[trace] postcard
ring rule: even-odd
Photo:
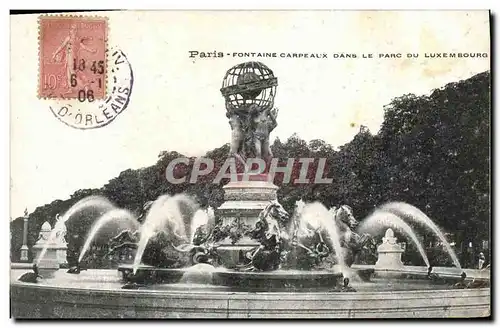
[[[490,180],[491,80],[490,11],[172,11],[152,11],[98,11],[33,14],[17,13],[10,16],[10,100],[11,126],[10,308],[14,319],[197,318],[406,318],[483,318],[491,316],[491,184]]]

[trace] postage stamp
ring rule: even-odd
[[[40,16],[38,21],[39,27],[39,74],[38,97],[50,101],[49,108],[56,118],[68,126],[78,129],[93,129],[107,125],[117,117],[128,105],[133,83],[133,76],[132,69],[123,51],[114,46],[108,44],[108,17],[61,15],[57,16]]]
[[[77,99],[81,101],[98,99],[102,99],[106,96],[107,48],[107,20],[103,17],[63,16],[40,16],[39,21],[39,85],[38,95],[41,98]]]

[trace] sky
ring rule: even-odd
[[[108,125],[94,130],[79,130],[66,126],[54,117],[49,108],[59,103],[37,98],[38,70],[38,28],[36,15],[11,16],[11,70],[10,75],[11,147],[11,219],[21,215],[26,207],[31,212],[38,206],[69,197],[76,189],[99,188],[122,171],[152,165],[162,150],[174,150],[192,156],[201,155],[230,141],[230,130],[220,89],[225,72],[232,66],[253,58],[234,58],[225,54],[236,52],[277,52],[278,58],[259,59],[275,72],[279,84],[274,105],[279,108],[278,126],[270,137],[285,140],[295,132],[304,140],[322,139],[337,147],[349,142],[363,124],[376,134],[383,120],[383,107],[394,98],[408,93],[427,94],[433,89],[467,78],[489,69],[490,58],[425,58],[424,53],[451,52],[490,53],[488,11],[348,12],[325,11],[243,12],[197,12],[133,11],[104,13],[108,18],[108,46],[120,48],[127,56],[134,74],[134,86],[127,109]],[[279,58],[279,53],[328,53],[328,59]],[[189,58],[189,51],[224,52],[224,58]],[[356,53],[357,59],[333,59],[333,53]],[[377,58],[379,53],[403,53],[400,59]],[[419,58],[407,59],[405,53],[419,53]],[[371,53],[374,58],[360,58]]]

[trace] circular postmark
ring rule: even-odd
[[[50,110],[56,118],[68,126],[78,129],[93,129],[102,127],[107,125],[117,118],[127,107],[132,93],[133,83],[133,73],[132,68],[125,54],[120,49],[109,49],[108,56],[108,94],[106,98],[102,100],[91,99],[87,98],[81,99],[60,99],[54,104],[50,106]]]

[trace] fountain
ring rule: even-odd
[[[49,276],[40,271],[42,278],[26,279],[27,274],[11,284],[12,288],[13,312],[15,317],[185,317],[265,317],[270,314],[274,317],[405,317],[409,315],[444,316],[466,316],[484,313],[489,310],[489,272],[469,269],[458,271],[442,267],[419,267],[404,265],[401,261],[402,250],[389,227],[378,249],[378,260],[373,265],[349,264],[353,255],[349,246],[356,240],[367,238],[365,230],[376,235],[385,227],[389,226],[402,233],[414,242],[419,240],[415,232],[409,233],[403,220],[392,213],[378,210],[361,221],[356,232],[342,227],[351,213],[345,206],[329,209],[317,202],[309,203],[297,202],[294,212],[287,216],[291,224],[280,237],[289,239],[288,246],[282,249],[278,260],[272,257],[272,253],[263,244],[249,251],[250,255],[246,264],[233,268],[224,267],[227,262],[218,261],[217,244],[210,236],[219,226],[210,224],[210,210],[198,208],[187,195],[161,196],[150,206],[142,225],[129,211],[113,208],[97,219],[90,230],[79,257],[83,262],[93,240],[107,238],[115,231],[123,229],[117,236],[110,238],[111,252],[127,246],[137,249],[146,227],[149,239],[144,249],[139,265],[123,265],[117,270],[122,273],[121,279],[111,270],[87,270],[73,276],[54,269]],[[35,249],[42,250],[52,231],[48,223],[42,227],[41,241]],[[278,266],[269,268],[255,260],[258,256],[257,250],[268,252],[263,254]],[[259,216],[262,224],[267,212],[278,213],[274,201]],[[51,247],[47,247],[45,259],[38,264],[53,262]],[[118,298],[120,306],[109,306],[109,299]],[[193,206],[190,211],[181,211],[181,203]],[[465,300],[472,305],[466,311],[462,305]],[[191,243],[186,243],[187,236],[191,236]],[[422,297],[415,300],[416,291]],[[355,236],[346,239],[346,233]],[[27,299],[31,306],[24,305]]]
[[[418,250],[427,267],[431,266],[430,265],[428,258],[414,231],[407,223],[397,216],[389,212],[377,210],[362,222],[364,223],[359,227],[359,231],[369,231],[373,234],[379,229],[389,226],[395,229],[403,232],[406,236],[410,237],[411,241],[414,243]],[[392,241],[394,236],[392,229],[386,231],[390,231],[390,235],[385,237],[387,241]],[[389,242],[385,242],[381,245],[396,245],[393,243]],[[398,248],[397,253],[401,253]],[[394,248],[396,246],[390,246]]]
[[[386,232],[382,242],[377,249],[378,256],[378,260],[374,266],[378,269],[386,269],[397,270],[402,268],[405,266],[401,260],[401,256],[404,251],[402,247],[398,243],[397,245],[397,240],[394,236],[393,230],[390,227]]]
[[[450,245],[441,231],[431,219],[421,211],[417,208],[409,204],[404,203],[400,202],[393,202],[383,206],[382,209],[388,211],[392,212],[398,215],[406,217],[411,220],[416,222],[422,224],[427,227],[438,237],[445,247],[455,266],[460,269],[461,267],[460,263],[453,249]]]
[[[65,267],[67,264],[67,243],[65,239],[66,232],[65,225],[60,224],[59,214],[58,216],[57,214],[55,227],[53,229],[48,221],[43,224],[37,241],[33,247],[34,255],[36,260],[35,262],[40,270],[41,274],[47,277],[53,276],[53,272],[59,270],[60,267]]]
[[[114,208],[110,201],[105,198],[101,196],[91,196],[83,199],[79,201],[75,204],[64,214],[62,218],[58,218],[54,227],[49,233],[45,231],[44,239],[41,243],[42,246],[40,251],[37,256],[36,264],[37,264],[41,270],[43,265],[41,262],[45,257],[45,255],[49,247],[55,243],[57,243],[58,239],[65,236],[66,226],[66,222],[75,214],[85,209],[90,208],[99,208],[104,211]]]
[[[344,252],[354,244],[360,248],[364,240],[352,231],[356,222],[352,215],[352,210],[347,206],[329,210],[319,203],[306,204],[299,214],[290,215],[277,200],[277,188],[270,179],[269,165],[272,155],[269,146],[269,134],[277,125],[277,110],[273,108],[276,91],[277,79],[269,68],[258,62],[250,62],[235,66],[226,73],[221,91],[226,101],[226,108],[232,131],[230,156],[237,171],[224,187],[224,202],[215,212],[215,222],[209,225],[207,215],[202,211],[195,212],[190,224],[183,224],[185,219],[179,209],[179,201],[187,199],[186,195],[162,196],[153,203],[141,228],[139,240],[130,242],[137,242],[137,250],[132,267],[124,266],[119,267],[125,279],[134,283],[160,280],[177,281],[185,269],[201,262],[225,269],[213,271],[215,284],[232,287],[239,286],[255,289],[271,288],[282,289],[313,288],[327,284],[334,284],[346,274]],[[253,167],[244,161],[248,158],[261,159],[265,166],[257,173]],[[144,259],[148,245],[156,255],[152,262]],[[248,91],[249,84],[257,91]],[[325,265],[323,260],[329,260],[330,265]],[[259,144],[247,143],[253,139]]]
[[[33,247],[34,254],[36,259],[36,263],[38,266],[40,274],[45,277],[53,277],[55,271],[59,270],[60,266],[58,255],[60,248],[58,244],[55,239],[50,240],[50,236],[53,234],[53,230],[49,222],[46,221],[42,226],[40,231],[38,240]]]
[[[84,261],[92,243],[98,240],[109,240],[109,255],[125,248],[134,250],[133,264],[119,264],[118,270],[74,270],[75,276],[52,268],[53,277],[39,279],[37,271],[21,280],[11,279],[11,307],[15,318],[160,318],[164,317],[229,318],[292,318],[463,317],[488,315],[490,310],[489,272],[469,269],[462,270],[451,247],[445,247],[455,263],[455,268],[431,267],[425,251],[418,241],[418,237],[405,220],[412,220],[423,223],[441,238],[442,233],[428,217],[409,204],[391,203],[383,205],[359,224],[354,215],[354,209],[344,203],[330,209],[319,202],[297,201],[291,214],[280,204],[270,168],[269,134],[277,126],[277,110],[273,108],[278,80],[268,67],[259,62],[247,62],[231,68],[225,76],[222,89],[232,133],[230,156],[236,171],[224,187],[224,202],[216,209],[200,207],[189,194],[161,195],[155,200],[147,202],[138,217],[124,209],[117,208],[104,198],[95,196],[83,199],[68,210],[55,226],[59,228],[76,213],[88,207],[101,208],[101,215],[93,224],[78,257],[78,262]],[[427,267],[410,266],[401,262],[402,249],[397,243],[392,228],[415,243]],[[34,263],[41,266],[52,258],[50,245],[55,236],[49,225],[42,228],[43,238],[38,244],[39,255]],[[379,232],[389,227],[378,250],[378,260],[371,263],[358,263],[360,254],[370,252]],[[252,158],[261,160],[266,164],[259,171],[245,161]],[[397,275],[385,275],[389,270]]]
[[[121,209],[114,209],[109,211],[104,214],[98,219],[96,221],[92,227],[87,237],[78,259],[78,263],[81,263],[89,248],[92,242],[95,239],[99,232],[105,228],[110,228],[109,225],[117,226],[121,229],[131,229],[135,230],[139,228],[139,223],[135,217],[129,211]],[[116,226],[115,229],[110,230],[116,230]]]

